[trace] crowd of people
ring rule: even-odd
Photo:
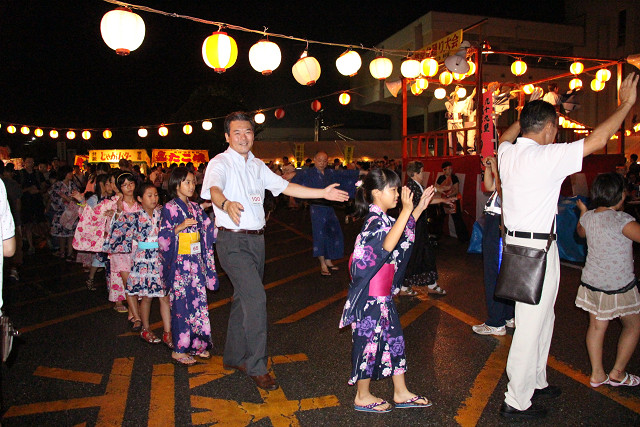
[[[459,240],[469,239],[460,215],[458,180],[449,161],[442,164],[443,173],[430,188],[423,185],[423,164],[416,161],[407,166],[407,185],[402,187],[397,163],[388,159],[368,165],[331,166],[326,152],[319,152],[297,171],[287,160],[282,165],[266,164],[251,153],[255,127],[249,115],[237,111],[225,119],[225,137],[230,147],[197,169],[191,164],[152,167],[147,176],[125,159],[114,170],[105,164],[91,165],[87,174],[54,160],[48,165],[26,158],[20,172],[10,163],[0,169],[16,229],[17,247],[25,247],[27,255],[47,246],[57,256],[69,262],[80,262],[87,270],[86,288],[96,290],[96,273],[104,268],[109,297],[117,312],[126,313],[131,327],[145,342],[169,346],[174,363],[187,366],[211,357],[212,342],[206,291],[219,288],[214,252],[234,288],[223,356],[223,367],[244,372],[262,389],[274,390],[279,387],[268,371],[266,297],[263,283],[267,194],[309,201],[313,235],[313,256],[319,259],[321,276],[330,276],[338,267],[332,262],[344,256],[344,240],[332,203],[356,199],[351,216],[364,219],[349,262],[350,284],[339,326],[352,328],[352,367],[348,383],[356,386],[354,410],[384,414],[394,409],[431,407],[431,400],[409,391],[404,380],[407,367],[404,336],[393,296],[425,292],[446,295],[439,284],[429,220],[429,208],[452,214]],[[495,300],[494,291],[498,274],[499,234],[510,244],[543,249],[551,233],[555,237],[554,222],[561,181],[582,168],[582,158],[602,148],[635,103],[638,78],[631,74],[620,86],[620,107],[585,139],[569,144],[554,144],[557,132],[556,109],[546,101],[532,101],[523,107],[521,118],[503,133],[497,157],[485,159],[485,185],[492,195],[484,212],[490,217],[483,236],[487,321],[472,328],[480,335],[504,335],[507,327],[516,327],[506,369],[509,381],[500,412],[505,417],[539,418],[547,413],[536,400],[560,395],[560,389],[547,383],[546,371],[560,271],[556,241],[549,245],[541,300],[538,305]],[[590,324],[586,340],[592,367],[591,386],[637,386],[640,378],[624,371],[640,335],[640,296],[633,277],[631,241],[640,241],[640,225],[619,211],[624,201],[624,183],[616,173],[599,177],[593,185],[593,211],[582,205],[578,233],[586,237],[590,250],[575,304],[589,312]],[[624,324],[615,365],[607,374],[602,365],[603,338],[609,321],[620,316]],[[393,404],[371,394],[370,383],[388,377],[393,377]],[[149,325],[153,299],[158,299],[163,328],[162,337],[156,336]],[[21,259],[17,254],[9,260],[11,276],[17,280]],[[3,222],[2,237],[12,234]],[[611,265],[602,264],[608,254]]]

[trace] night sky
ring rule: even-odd
[[[6,134],[7,122],[59,128],[119,128],[200,119],[226,114],[226,108],[244,108],[248,110],[291,104],[349,88],[349,80],[335,70],[335,60],[344,48],[310,45],[310,53],[321,62],[322,74],[315,87],[302,87],[291,76],[291,67],[305,47],[305,43],[273,38],[282,50],[282,63],[270,77],[262,76],[250,67],[247,50],[262,37],[256,34],[228,31],[238,44],[239,55],[236,64],[223,74],[218,74],[204,64],[201,54],[202,41],[218,27],[135,10],[145,21],[146,33],[142,46],[125,58],[117,55],[102,41],[99,26],[103,15],[117,6],[100,0],[62,1],[40,0],[0,0],[0,145],[10,145],[16,154],[24,150],[25,137]],[[430,1],[378,2],[348,1],[262,1],[151,1],[141,0],[133,3],[165,11],[257,29],[309,39],[371,47],[431,10],[558,22],[562,21],[562,2],[545,0],[535,2],[501,1],[446,4]],[[326,120],[342,120],[348,126],[375,126],[385,122],[371,115],[347,114],[334,96],[323,102]],[[286,107],[287,114],[278,126],[312,126],[313,114],[306,102]],[[97,134],[87,145],[91,149],[105,143]],[[232,101],[205,98],[212,94],[222,94]],[[364,63],[360,71],[368,73],[368,65]],[[113,144],[123,144],[114,134]],[[51,145],[51,140],[45,137],[42,142]],[[129,138],[136,138],[133,129]]]

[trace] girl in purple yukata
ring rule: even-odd
[[[133,253],[133,265],[126,284],[126,291],[127,297],[140,298],[139,310],[142,326],[140,337],[145,341],[151,344],[157,344],[162,341],[150,330],[149,320],[152,298],[158,298],[160,303],[160,312],[164,329],[162,340],[169,348],[173,349],[171,330],[170,305],[167,287],[163,283],[159,258],[158,239],[161,217],[161,211],[158,205],[158,193],[154,184],[147,182],[136,188],[135,197],[143,209],[137,212],[122,214],[114,219],[111,225],[112,232],[109,244],[112,252],[117,253]]]
[[[404,375],[406,370],[405,343],[397,309],[392,297],[399,292],[414,236],[416,221],[434,196],[434,186],[425,189],[416,207],[413,207],[412,192],[403,186],[401,195],[402,209],[396,221],[385,212],[397,206],[400,178],[392,171],[387,169],[372,169],[356,192],[356,216],[365,217],[363,227],[356,240],[350,263],[351,282],[339,327],[352,326],[352,370],[348,385],[358,385],[353,409],[360,411],[378,413],[389,412],[394,406],[370,393],[370,380],[392,376],[394,387],[395,408],[429,407],[431,403],[427,398],[413,394],[406,387]]]
[[[212,347],[211,332],[207,301],[206,289],[216,290],[219,284],[214,261],[214,225],[198,204],[188,200],[194,193],[196,183],[195,176],[184,167],[178,167],[172,173],[168,182],[168,188],[174,198],[165,205],[162,210],[161,228],[158,239],[162,264],[162,274],[170,293],[171,307],[171,328],[175,347],[171,358],[183,365],[192,365],[197,362],[192,356],[208,359],[212,356],[209,351]]]

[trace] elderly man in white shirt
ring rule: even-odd
[[[503,137],[498,153],[498,163],[502,187],[502,210],[504,223],[507,230],[507,243],[541,249],[546,247],[549,231],[554,223],[561,184],[567,176],[581,170],[583,157],[603,148],[612,135],[617,131],[636,100],[638,77],[632,72],[623,82],[620,89],[620,104],[613,114],[595,129],[587,138],[568,144],[553,144],[557,133],[557,119],[555,107],[539,99],[529,103],[523,108],[520,119],[505,132],[514,137],[522,130],[522,136],[513,144]],[[546,410],[535,401],[544,398],[557,397],[562,392],[559,388],[548,384],[546,376],[546,366],[554,325],[554,306],[558,290],[560,268],[557,244],[554,240],[549,249],[541,299],[538,305],[515,302],[515,317],[516,327],[507,362],[508,387],[500,411],[501,416],[512,418],[539,418],[546,416]]]
[[[265,215],[263,205],[265,190],[270,190],[275,197],[281,193],[298,198],[343,201],[349,200],[347,192],[337,189],[338,183],[321,189],[310,188],[288,182],[274,173],[260,160],[251,153],[254,137],[253,119],[243,112],[230,113],[225,120],[225,137],[230,146],[226,151],[216,156],[209,162],[204,179],[201,196],[212,201],[219,232],[216,245],[220,263],[234,286],[234,292],[223,359],[224,366],[246,372],[261,389],[274,390],[279,387],[267,371],[267,336],[266,295],[262,281],[265,261],[264,242]]]

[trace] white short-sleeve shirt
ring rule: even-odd
[[[502,187],[502,209],[505,225],[508,230],[517,231],[548,233],[551,228],[554,217],[557,212],[557,205],[562,183],[566,177],[581,170],[582,164],[584,139],[570,143],[565,143],[542,145],[528,138],[520,137],[515,144],[508,142],[504,142],[499,146],[498,155],[498,163]]]
[[[15,233],[15,228],[12,214],[10,210],[4,183],[0,179],[0,242],[14,237]],[[0,313],[3,305],[2,294],[2,279],[3,263],[4,257],[2,244],[0,244]]]
[[[274,173],[259,159],[249,152],[246,159],[230,147],[224,152],[219,154],[209,161],[204,178],[200,197],[207,200],[211,200],[210,188],[215,186],[221,189],[227,200],[241,203],[244,208],[241,217],[239,226],[234,223],[226,212],[220,210],[217,206],[213,205],[216,221],[216,226],[231,229],[259,230],[265,226],[265,217],[263,205],[265,190],[270,190],[276,197],[287,188],[289,182]]]

